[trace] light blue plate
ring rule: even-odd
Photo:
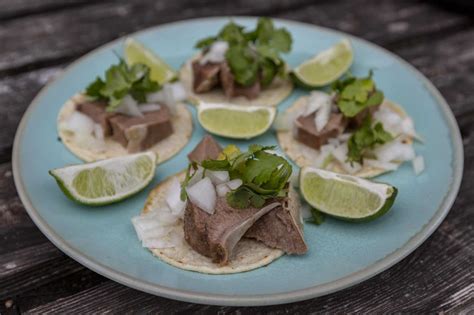
[[[456,122],[447,104],[431,83],[412,67],[394,55],[363,40],[342,33],[305,24],[276,19],[276,25],[288,27],[294,39],[293,51],[286,57],[290,65],[294,66],[345,37],[352,39],[356,59],[351,70],[355,75],[365,75],[370,69],[374,69],[376,82],[388,98],[402,105],[414,120],[418,131],[426,141],[423,145],[415,144],[416,152],[425,156],[426,171],[416,178],[408,162],[396,172],[379,178],[399,188],[399,195],[391,212],[372,223],[354,224],[329,219],[321,226],[305,224],[305,236],[310,249],[306,255],[298,257],[284,256],[266,267],[240,274],[215,276],[181,270],[162,262],[141,246],[130,222],[131,218],[139,213],[147,195],[154,185],[185,167],[187,163],[186,153],[194,147],[204,133],[195,121],[195,129],[190,142],[181,153],[157,168],[157,175],[153,183],[145,191],[122,203],[102,208],[89,208],[80,206],[65,198],[48,173],[49,169],[80,162],[57,140],[56,119],[59,110],[66,100],[112,64],[118,62],[113,51],[122,52],[123,39],[119,39],[88,54],[68,67],[62,76],[42,90],[29,107],[19,126],[14,145],[13,162],[16,187],[29,214],[45,235],[66,254],[94,271],[133,288],[166,297],[199,303],[237,305],[262,305],[284,303],[306,299],[336,291],[360,282],[390,267],[418,247],[437,227],[449,211],[458,191],[462,175],[463,159],[461,139]],[[198,38],[216,33],[228,18],[207,18],[174,23],[149,29],[132,35],[155,51],[177,69],[184,61],[195,53],[192,47]],[[244,148],[250,143],[277,144],[273,132],[268,133],[250,142],[237,142]],[[283,109],[305,92],[297,89],[278,109]],[[234,18],[237,22],[250,27],[256,23],[256,18]]]

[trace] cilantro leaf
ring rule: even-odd
[[[367,116],[362,125],[348,140],[348,161],[361,163],[364,154],[367,149],[373,149],[377,145],[381,145],[394,139],[391,134],[384,130],[383,125],[379,122],[372,126],[371,116]]]
[[[353,117],[365,109],[371,106],[376,106],[382,103],[384,96],[382,92],[376,89],[375,83],[372,79],[372,72],[369,72],[368,76],[364,78],[357,78],[350,76],[346,79],[337,81],[333,84],[332,89],[337,92],[336,101],[337,105],[345,117]]]
[[[195,44],[195,48],[201,49],[204,48],[208,47],[214,43],[214,42],[218,40],[219,39],[215,36],[210,36],[205,38],[204,38],[200,40]]]
[[[313,223],[317,225],[321,225],[325,220],[325,214],[317,209],[311,208],[312,222]]]
[[[146,94],[157,91],[162,87],[156,82],[151,80],[149,67],[143,64],[135,64],[129,67],[122,58],[119,63],[110,67],[105,74],[105,80],[103,80],[99,77],[86,87],[85,94],[95,99],[99,99],[107,101],[107,111],[112,112],[120,105],[124,97],[129,94],[137,101],[140,103],[146,103]]]
[[[240,84],[244,86],[248,86],[254,84],[258,77],[258,65],[254,56],[248,47],[242,46],[230,46],[225,55],[231,71],[234,75],[235,81]]]

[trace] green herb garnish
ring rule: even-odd
[[[334,82],[332,88],[337,94],[336,99],[336,103],[342,113],[347,117],[353,117],[365,109],[371,106],[376,106],[382,103],[384,95],[381,91],[376,89],[376,85],[372,79],[373,74],[371,70],[366,78],[356,78],[350,75],[348,78]]]
[[[325,214],[317,209],[311,208],[312,221],[311,222],[317,225],[321,225],[324,222],[325,218]]]
[[[105,73],[105,81],[98,76],[95,81],[88,85],[85,92],[88,96],[98,100],[102,100],[106,101],[108,105],[106,110],[110,112],[115,110],[120,104],[126,95],[131,95],[138,103],[146,103],[146,94],[157,91],[161,88],[157,82],[150,79],[150,71],[149,67],[143,64],[135,64],[129,67],[122,58],[119,63],[119,64],[111,66]]]
[[[285,75],[285,64],[280,55],[282,53],[287,53],[291,50],[292,40],[291,34],[284,28],[275,28],[271,19],[263,17],[259,18],[256,29],[246,33],[243,27],[231,21],[221,29],[218,35],[205,38],[197,42],[195,48],[206,49],[216,41],[225,41],[229,44],[229,48],[226,54],[226,60],[237,83],[244,86],[248,86],[254,84],[258,79],[263,86],[268,86],[272,82],[276,75]]]
[[[267,199],[277,197],[284,197],[287,192],[287,184],[292,172],[292,167],[285,159],[275,154],[266,151],[275,148],[272,146],[251,145],[247,152],[235,152],[235,146],[230,150],[224,149],[224,153],[227,151],[232,153],[222,155],[222,159],[212,160],[205,160],[200,165],[205,169],[216,171],[228,171],[231,179],[241,179],[244,183],[238,188],[228,193],[226,197],[229,205],[235,208],[247,208],[251,206],[258,208],[262,207]],[[183,181],[182,198],[184,189],[189,181]],[[188,168],[188,173],[190,173],[191,168]],[[187,174],[186,178],[190,177]]]
[[[379,122],[372,126],[372,118],[368,115],[365,119],[361,127],[349,138],[348,143],[348,161],[361,163],[364,153],[368,149],[373,149],[377,145],[381,145],[394,139],[391,134],[384,130],[383,125]]]

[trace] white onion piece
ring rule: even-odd
[[[331,105],[330,101],[322,104],[320,108],[318,110],[315,116],[314,120],[316,128],[318,132],[322,130],[327,124],[329,120],[331,112]]]
[[[402,143],[399,139],[395,139],[395,140],[387,143],[377,148],[373,151],[379,161],[385,162],[398,161],[406,161],[411,160],[415,157],[415,153],[413,148],[411,144],[406,143]]]
[[[423,156],[419,155],[412,160],[412,164],[415,175],[419,175],[420,174],[424,171],[425,167],[425,164]]]
[[[333,156],[340,162],[344,163],[347,159],[348,148],[347,144],[343,144],[333,148],[332,152]]]
[[[154,111],[158,111],[161,109],[161,105],[154,103],[147,103],[143,104],[140,104],[139,107],[140,112],[145,113]]]
[[[383,123],[384,129],[394,135],[398,135],[403,134],[414,138],[420,141],[424,140],[417,134],[415,129],[413,120],[409,117],[403,117],[399,114],[393,111],[389,107],[382,106],[373,114],[374,120]]]
[[[312,218],[311,207],[306,203],[302,203],[300,210],[301,212],[302,218],[305,220],[310,219]]]
[[[186,201],[182,201],[181,198],[181,186],[179,181],[177,178],[173,178],[169,189],[167,193],[166,202],[171,211],[172,214],[179,217],[183,217],[186,204]]]
[[[340,142],[338,138],[330,138],[329,140],[328,138],[328,142],[331,146],[332,145],[336,147],[340,145]]]
[[[91,118],[84,114],[75,110],[68,118],[65,122],[60,125],[60,129],[70,131],[76,133],[86,134],[90,134],[94,131],[94,127],[95,123]]]
[[[320,150],[320,154],[317,155],[317,159],[316,157],[313,161],[313,166],[319,168],[323,167],[323,165],[327,158],[331,155],[332,155],[337,146],[333,144],[329,143],[322,146],[321,146]]]
[[[223,183],[216,186],[216,188],[217,196],[222,197],[226,196],[227,193],[231,191],[232,190],[228,187],[227,183]]]
[[[383,170],[392,171],[398,169],[399,164],[389,162],[385,162],[373,159],[364,159],[363,161],[363,165],[366,166],[383,169]]]
[[[136,231],[138,237],[142,242],[143,246],[148,247],[144,245],[148,240],[153,239],[160,238],[164,236],[170,232],[176,224],[178,219],[176,216],[172,216],[168,208],[163,208],[132,218],[132,223]]]
[[[229,175],[228,171],[216,171],[206,170],[205,172],[205,176],[209,178],[212,182],[215,186],[216,185],[228,182],[230,178]]]
[[[305,110],[303,114],[305,116],[307,116],[318,110],[323,106],[327,106],[329,103],[329,110],[330,110],[332,99],[331,95],[328,94],[324,92],[318,91],[312,91],[309,96],[307,101]]]
[[[193,185],[202,179],[203,179],[203,177],[204,169],[200,166],[199,165],[196,171],[195,170],[192,177],[189,181],[188,183],[188,187]]]
[[[137,117],[143,117],[143,115],[139,109],[137,101],[130,95],[126,95],[122,100],[122,101],[118,107],[114,110],[114,112],[119,113],[121,113],[125,115]]]
[[[232,180],[226,183],[227,187],[228,187],[232,190],[234,190],[240,187],[243,183],[244,182],[240,179],[235,179],[233,180]]]
[[[93,130],[94,137],[100,141],[104,141],[104,131],[101,125],[99,124],[94,124],[94,132]]]
[[[179,82],[172,83],[168,83],[164,84],[161,90],[157,92],[147,94],[147,102],[152,103],[160,103],[166,105],[171,110],[172,115],[176,115],[176,104],[183,101],[187,98],[187,94],[185,89],[183,85]]]
[[[347,142],[352,135],[351,133],[344,133],[340,135],[339,134],[338,138],[340,142]]]
[[[205,177],[193,185],[186,188],[189,200],[194,204],[203,210],[210,214],[213,214],[215,210],[216,198],[216,191],[214,186],[209,178]]]
[[[215,63],[219,63],[225,61],[225,55],[227,51],[229,46],[227,42],[225,41],[215,41],[209,48],[208,52],[200,59],[200,63],[201,65],[205,64],[209,62]]]

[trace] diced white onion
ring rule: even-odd
[[[240,179],[236,179],[232,180],[226,183],[227,186],[232,190],[234,190],[240,187],[243,183],[244,182]]]
[[[104,131],[101,125],[99,124],[94,124],[94,132],[93,130],[94,137],[101,141],[104,141]]]
[[[415,157],[415,153],[412,145],[407,143],[402,143],[398,138],[381,146],[375,149],[374,148],[374,153],[379,161],[385,162],[400,161],[406,161],[411,160]]]
[[[312,218],[311,207],[306,203],[302,203],[300,211],[301,211],[302,218],[305,220]]]
[[[148,248],[168,248],[177,247],[184,242],[182,228],[181,226],[176,226],[171,228],[168,233],[162,236],[158,237],[148,237],[142,241],[142,246]]]
[[[166,202],[171,211],[172,214],[179,217],[183,217],[186,204],[186,201],[182,201],[181,198],[181,186],[179,181],[177,178],[173,178],[172,182],[169,189],[167,193]]]
[[[320,132],[327,124],[329,120],[331,112],[331,103],[330,101],[322,104],[318,110],[315,116],[314,120],[317,131]]]
[[[222,197],[226,196],[227,193],[231,191],[232,190],[228,187],[227,183],[223,183],[216,186],[216,188],[217,196]]]
[[[205,172],[205,176],[209,178],[212,182],[215,186],[216,185],[228,182],[229,180],[229,175],[228,171],[216,171],[206,170]]]
[[[317,155],[317,159],[316,157],[313,161],[313,166],[319,168],[323,167],[323,165],[328,157],[333,154],[333,152],[336,148],[337,147],[335,144],[329,143],[322,146],[321,146],[320,150],[320,154]]]
[[[347,142],[352,135],[351,133],[344,133],[338,136],[339,141],[343,142]]]
[[[188,185],[188,186],[192,186],[193,185],[199,181],[203,178],[203,175],[204,169],[200,166],[199,165],[196,171],[194,171],[192,178],[189,180]]]
[[[60,129],[70,131],[76,133],[86,134],[90,134],[94,131],[94,127],[95,123],[91,118],[84,114],[78,111],[74,111],[68,118],[65,122],[60,125]]]
[[[166,240],[175,229],[178,218],[170,213],[168,208],[164,207],[136,217],[132,218],[132,222],[138,237],[142,242],[142,246],[150,248],[159,248],[172,247],[174,246],[170,240]]]
[[[413,169],[416,175],[417,175],[421,174],[424,170],[425,168],[425,164],[423,156],[419,155],[412,160],[412,163]]]
[[[383,170],[392,171],[396,170],[398,168],[399,164],[389,162],[385,162],[373,159],[364,159],[363,161],[363,165],[366,166],[383,169]]]
[[[309,96],[307,101],[305,110],[303,114],[305,116],[307,116],[318,110],[323,106],[325,106],[329,103],[329,109],[332,102],[332,98],[331,95],[321,91],[312,91]]]
[[[143,113],[145,113],[154,111],[158,111],[162,108],[161,107],[159,104],[153,103],[147,103],[143,104],[140,104],[139,106],[139,110]]]
[[[209,62],[215,63],[219,63],[225,61],[225,55],[227,51],[229,46],[227,42],[225,41],[216,41],[210,46],[208,51],[200,60],[200,64],[205,64]]]
[[[381,106],[373,115],[375,121],[381,122],[383,125],[385,130],[396,136],[399,135],[405,135],[416,138],[417,140],[422,141],[422,138],[417,134],[415,129],[413,120],[409,117],[402,117],[400,114],[393,111],[387,106]]]
[[[209,178],[205,177],[193,185],[186,188],[187,193],[189,198],[191,202],[203,210],[210,214],[213,214],[215,210],[216,198],[216,191],[214,186]]]
[[[147,102],[152,103],[159,103],[168,106],[173,116],[176,114],[176,107],[177,103],[184,101],[187,97],[186,91],[183,85],[179,82],[175,82],[173,83],[167,83],[163,85],[162,89],[157,92],[147,94]]]
[[[121,114],[137,117],[143,117],[143,115],[138,106],[138,104],[136,100],[130,95],[126,95],[122,100],[122,101],[119,105],[114,111],[114,112],[119,113],[123,113]]]

